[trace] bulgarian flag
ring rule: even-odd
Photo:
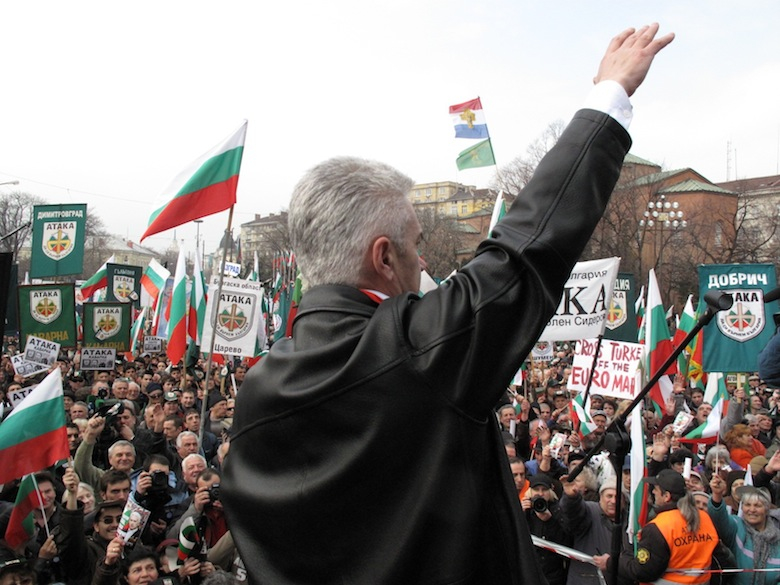
[[[644,338],[644,325],[645,303],[645,288],[644,285],[640,288],[635,304],[635,311],[638,335],[638,341],[641,343]]]
[[[690,360],[690,364],[688,373],[692,387],[704,388],[707,381],[707,377],[703,371],[703,342],[704,330],[702,329],[697,334],[693,342],[693,347]]]
[[[187,282],[185,258],[183,249],[180,249],[175,273],[170,305],[170,316],[167,327],[168,337],[167,354],[172,365],[178,364],[185,354],[187,343],[187,295],[186,286]]]
[[[648,357],[647,372],[648,378],[654,375],[666,359],[672,354],[673,348],[666,319],[666,312],[663,308],[654,269],[650,269],[648,277],[647,300],[647,309],[644,326],[645,332],[645,344]],[[673,393],[673,384],[666,374],[675,374],[676,367],[673,363],[650,391],[650,397],[663,412],[665,408],[665,401]]]
[[[170,272],[153,258],[145,269],[141,279],[141,292],[142,290],[141,303],[142,306],[156,308],[160,294],[164,287],[167,280],[170,276]]]
[[[636,550],[638,542],[638,533],[647,522],[648,508],[648,486],[645,480],[647,474],[645,440],[643,426],[642,407],[638,404],[630,414],[630,436],[631,440],[630,473],[631,486],[630,487],[631,499],[629,503],[629,509],[627,533]],[[637,380],[637,387],[641,384],[641,380]],[[636,375],[641,376],[641,372]]]
[[[34,536],[34,523],[33,510],[37,508],[43,508],[43,503],[33,475],[29,474],[24,476],[19,486],[14,506],[9,519],[5,534],[5,539],[11,549],[15,549],[23,545]]]
[[[722,373],[710,373],[705,394],[704,401],[710,403],[713,407],[706,421],[693,430],[680,440],[680,441],[698,443],[715,443],[718,437],[723,411],[723,406],[728,394]]]
[[[0,426],[0,462],[0,484],[5,484],[25,475],[39,471],[70,456],[67,439],[61,370],[55,367],[45,379],[16,406]]]
[[[207,299],[205,279],[200,266],[200,261],[197,252],[194,257],[193,278],[189,308],[188,329],[188,336],[198,345],[202,344],[201,336],[206,317],[206,311]]]
[[[297,314],[298,308],[302,295],[302,283],[300,270],[297,270],[296,278],[293,287],[291,302],[286,325],[286,336],[291,337],[292,335],[293,322]]]
[[[177,554],[177,565],[182,566],[187,559],[194,554],[200,554],[202,546],[202,540],[200,536],[195,522],[191,516],[186,518],[183,522],[180,530]]]
[[[684,306],[683,312],[673,338],[673,344],[676,348],[681,344],[687,335],[692,331],[696,324],[696,316],[693,307],[692,301],[693,295],[689,295]],[[693,347],[693,342],[686,347],[686,352],[681,353],[678,359],[678,370],[681,375],[687,379],[689,375],[691,355]],[[688,357],[684,357],[687,351]]]
[[[593,422],[589,414],[584,407],[582,403],[583,395],[581,394],[571,400],[572,409],[571,412],[573,429],[577,430],[581,438],[583,438],[594,431],[597,425]]]
[[[146,230],[141,238],[141,242],[149,236],[230,208],[236,203],[236,193],[248,121],[244,121],[238,130],[213,149],[201,157],[179,174],[162,194],[160,199],[166,202],[152,213]]]
[[[496,225],[506,214],[506,205],[503,196],[503,189],[497,195],[492,214],[489,226],[488,234],[490,234]]]
[[[125,354],[127,361],[131,361],[139,352],[139,343],[145,324],[148,307],[141,307],[141,309],[131,328],[131,346],[130,351]]]
[[[85,301],[89,300],[96,292],[107,287],[107,263],[115,263],[115,256],[111,254],[111,257],[99,268],[97,272],[80,287],[80,291],[82,296]]]

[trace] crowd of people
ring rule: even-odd
[[[0,583],[74,583],[112,585],[118,583],[244,583],[247,576],[229,531],[220,495],[221,468],[229,450],[236,391],[241,387],[247,367],[239,363],[214,366],[206,377],[204,360],[186,371],[168,362],[164,355],[139,357],[136,361],[119,361],[113,371],[84,371],[79,368],[78,353],[71,358],[63,354],[54,367],[61,367],[69,458],[34,475],[41,505],[33,511],[35,529],[30,539],[13,547],[4,539],[20,483],[4,484],[0,493]],[[0,399],[5,416],[12,410],[8,392],[38,383],[43,375],[25,380],[14,373],[8,353],[3,357]],[[206,421],[200,424],[205,400]],[[17,345],[7,338],[5,347]]]
[[[567,388],[572,355],[561,350],[551,362],[542,362],[531,371],[528,389],[511,388],[496,410],[517,492],[533,535],[594,556],[591,564],[540,548],[539,556],[550,585],[597,584],[597,569],[601,569],[608,583],[631,583],[664,580],[672,583],[695,584],[710,582],[749,585],[776,583],[780,580],[780,482],[780,390],[771,386],[755,372],[727,379],[728,396],[717,436],[703,442],[685,440],[690,430],[705,422],[713,407],[704,400],[704,391],[676,376],[673,390],[661,412],[649,399],[645,402],[642,423],[646,446],[647,495],[644,501],[631,492],[631,456],[627,455],[621,469],[615,470],[606,451],[596,455],[571,482],[568,477],[608,430],[613,420],[624,413],[630,402],[590,393],[587,404],[596,429],[583,437],[573,426],[571,400],[577,394]],[[629,504],[645,506],[649,523],[636,535],[637,545],[628,542],[627,534]],[[620,557],[615,560],[614,531],[621,535]],[[682,429],[679,421],[691,418],[678,416],[681,411],[694,417]],[[616,517],[616,498],[622,498],[621,517]]]

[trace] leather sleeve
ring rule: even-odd
[[[441,379],[429,381],[432,386],[447,387],[455,404],[471,415],[482,414],[496,402],[558,306],[567,279],[603,213],[620,172],[630,139],[623,127],[607,115],[591,110],[580,110],[557,142],[540,163],[532,179],[488,238],[480,244],[475,258],[444,284],[420,299],[409,298],[398,314],[400,331],[405,331],[421,376],[432,372],[448,377],[444,385]],[[484,388],[484,393],[468,392],[475,387]],[[435,351],[446,343],[448,352]]]

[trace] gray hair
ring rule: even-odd
[[[711,448],[707,453],[705,457],[705,467],[709,469],[714,469],[714,463],[716,458],[718,459],[720,465],[729,464],[731,461],[730,453],[728,449],[725,445],[719,444]]]
[[[117,448],[124,447],[130,447],[132,450],[134,455],[136,455],[136,450],[134,445],[130,442],[126,440],[120,440],[113,443],[108,449],[108,456],[111,457]]]
[[[678,509],[686,522],[688,531],[691,533],[695,533],[699,530],[700,522],[700,518],[699,511],[696,505],[694,494],[687,492],[686,494],[678,499],[676,503]]]
[[[189,436],[192,436],[196,438],[197,441],[198,437],[194,432],[188,431],[183,431],[177,436],[176,440],[176,444],[177,448],[182,446],[183,439]]]
[[[350,157],[336,157],[319,164],[306,172],[293,191],[288,216],[290,237],[302,275],[310,286],[325,284],[341,284],[357,286],[360,280],[363,259],[370,244],[377,236],[386,235],[398,249],[404,250],[405,236],[414,213],[406,197],[414,184],[412,180],[395,169],[383,163]]]
[[[187,465],[189,461],[196,459],[202,461],[205,466],[208,467],[208,464],[204,456],[194,453],[186,456],[182,461],[181,467],[183,471]]]

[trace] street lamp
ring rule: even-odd
[[[688,226],[688,222],[684,218],[684,213],[677,201],[672,202],[667,200],[665,195],[661,194],[649,201],[643,214],[643,218],[638,221],[641,231],[639,251],[640,255],[640,264],[642,259],[645,240],[645,236],[648,231],[652,232],[653,246],[653,267],[657,269],[661,264],[661,259],[665,245],[664,231],[675,232]]]
[[[18,179],[13,181],[4,182],[0,182],[0,186],[7,185],[18,185],[19,183]]]

